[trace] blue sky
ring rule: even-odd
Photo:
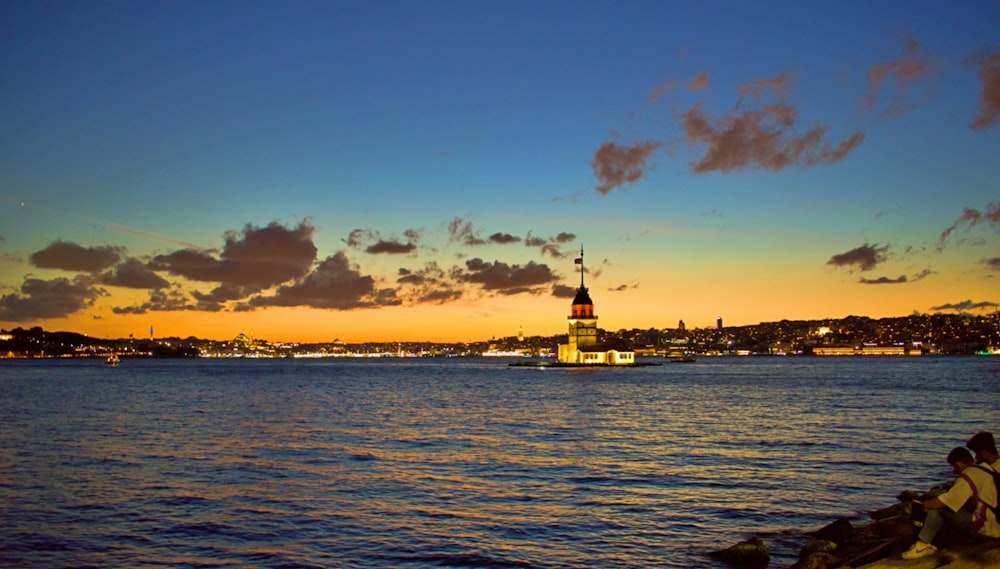
[[[282,339],[339,335],[393,339],[425,336],[429,321],[437,339],[512,334],[519,325],[544,335],[563,331],[568,289],[579,283],[572,258],[586,244],[589,285],[605,328],[709,325],[721,314],[735,325],[769,320],[961,310],[993,312],[1000,255],[1000,126],[996,117],[1000,11],[992,2],[757,2],[176,2],[6,2],[0,10],[0,326],[41,325],[115,337],[158,323],[165,333],[229,337],[248,327]],[[208,273],[180,261],[191,250]],[[274,273],[274,256],[297,260]]]

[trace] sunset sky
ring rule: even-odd
[[[505,336],[564,334],[584,246],[587,283],[602,329],[693,327],[773,321],[942,312],[992,313],[1000,299],[1000,12],[996,0],[952,2],[376,1],[53,2],[35,0],[0,3],[0,329],[37,326],[107,338],[149,335],[229,339],[242,332],[275,341],[473,341]]]

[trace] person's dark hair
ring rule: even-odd
[[[994,436],[991,432],[979,432],[970,438],[967,443],[967,447],[974,452],[981,451],[988,451],[994,454],[998,454],[997,448]]]
[[[974,463],[974,459],[971,452],[966,447],[956,447],[948,454],[947,458],[948,464],[955,465],[957,462]]]

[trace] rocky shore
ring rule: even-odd
[[[923,501],[946,491],[947,486],[939,486],[921,494],[905,491],[898,496],[898,503],[869,513],[871,522],[857,527],[847,518],[839,519],[818,530],[807,532],[810,542],[800,550],[797,562],[786,566],[786,569],[885,569],[894,568],[917,569],[1000,569],[1000,538],[974,543],[962,542],[943,534],[935,543],[941,547],[936,554],[917,560],[903,560],[900,556],[914,541],[916,533],[911,508],[915,500]],[[710,557],[721,560],[735,567],[760,569],[769,565],[770,561],[766,540],[755,537],[727,548],[709,553]]]

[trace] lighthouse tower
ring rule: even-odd
[[[597,347],[597,322],[598,318],[594,313],[593,302],[584,283],[583,247],[581,246],[580,256],[575,262],[580,265],[581,281],[571,307],[571,313],[568,319],[568,344],[559,346],[558,361],[564,363],[581,363],[581,352]]]

